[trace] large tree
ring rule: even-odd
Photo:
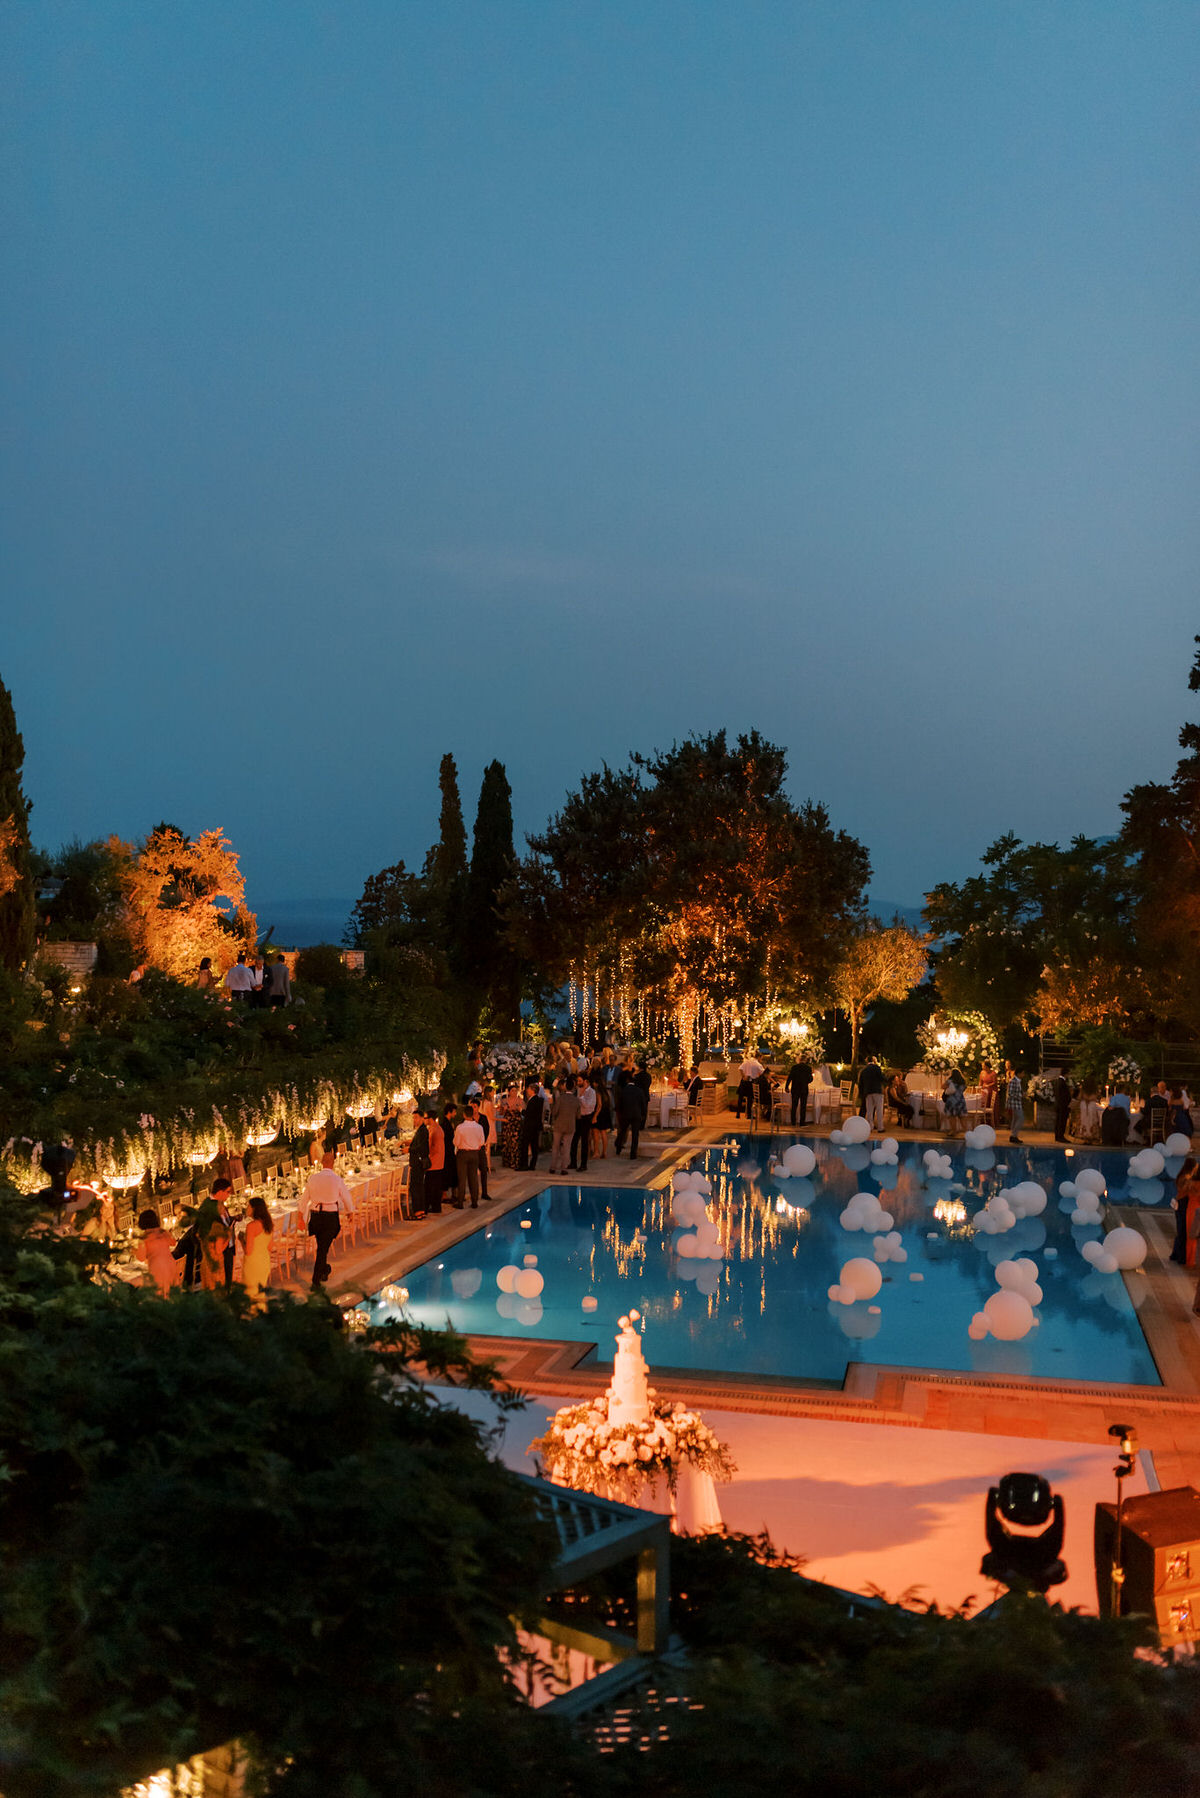
[[[112,837],[107,846],[116,862],[125,904],[127,930],[140,960],[180,978],[193,974],[202,956],[210,956],[219,969],[234,961],[239,950],[254,951],[257,935],[257,922],[245,905],[245,886],[235,851],[219,829],[208,830],[191,840],[173,825],[159,824],[139,848]],[[222,908],[222,901],[233,909],[228,915]]]
[[[484,771],[474,826],[471,859],[466,889],[463,929],[463,967],[482,1001],[488,1002],[495,1023],[508,1033],[516,1030],[520,996],[520,968],[518,959],[504,934],[500,902],[517,868],[513,836],[511,790],[503,763],[494,759]]]
[[[0,680],[0,965],[14,972],[20,969],[32,954],[35,938],[35,899],[28,824],[30,807],[22,788],[24,748],[9,690]]]
[[[936,952],[936,979],[941,998],[949,1007],[982,1012],[998,1031],[1018,1022],[1040,1023],[1042,1005],[1056,1029],[1066,1023],[1088,1021],[1097,1001],[1108,1005],[1112,1016],[1137,1006],[1141,989],[1132,948],[1133,886],[1126,851],[1120,842],[1075,837],[1065,849],[1055,844],[1023,844],[1011,833],[993,843],[982,858],[983,872],[960,883],[942,883],[926,896],[925,918],[940,942]],[[1095,963],[1103,963],[1110,976],[1103,988],[1091,976]],[[1081,1013],[1072,1015],[1071,995],[1090,995]]]
[[[414,1358],[447,1379],[488,1383],[454,1339],[396,1328],[377,1342],[351,1337],[328,1302],[275,1299],[259,1317],[225,1293],[158,1296],[88,1280],[98,1253],[77,1240],[37,1231],[34,1206],[6,1188],[0,1194],[0,1435],[0,1781],[7,1798],[109,1794],[170,1764],[239,1736],[251,1747],[264,1792],[301,1798],[482,1789],[497,1734],[511,1727],[512,1777],[496,1789],[520,1790],[522,1718],[497,1651],[514,1646],[513,1614],[528,1613],[557,1545],[524,1486],[488,1456],[480,1429],[407,1372]]]
[[[1136,899],[1136,922],[1143,962],[1160,1010],[1193,1032],[1200,1031],[1200,724],[1185,723],[1178,734],[1183,753],[1169,782],[1151,782],[1134,786],[1121,802],[1125,817],[1121,838],[1122,849],[1133,859]],[[1200,692],[1200,650],[1198,646],[1189,675],[1189,691]]]
[[[625,1017],[635,995],[671,1015],[687,1055],[702,1014],[710,1023],[824,993],[842,942],[859,917],[869,869],[868,852],[854,838],[833,829],[823,806],[809,802],[795,807],[785,794],[786,754],[753,731],[731,745],[720,731],[647,756],[635,753],[624,770],[603,769],[587,777],[543,833],[533,837],[510,903],[510,931],[529,957],[557,978],[600,979],[600,999]]]
[[[924,980],[928,967],[928,939],[900,923],[885,927],[872,920],[851,936],[837,962],[830,983],[830,993],[836,1006],[845,1012],[850,1021],[852,1037],[851,1062],[857,1065],[860,1031],[869,1007],[879,999],[899,1004]]]
[[[440,932],[441,944],[456,972],[462,969],[462,939],[468,879],[467,842],[454,755],[447,753],[442,757],[439,769],[440,806],[438,839],[428,853],[424,870],[432,918]]]

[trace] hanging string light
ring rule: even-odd
[[[569,976],[569,1009],[572,1035],[575,1035],[577,1027],[577,1015],[578,997],[574,964],[571,965]]]

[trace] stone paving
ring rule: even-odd
[[[1138,1312],[1164,1383],[1162,1388],[1097,1387],[850,1364],[844,1384],[703,1376],[671,1377],[680,1397],[733,1410],[889,1423],[900,1426],[1104,1444],[1111,1423],[1135,1425],[1141,1446],[1152,1454],[1159,1485],[1200,1484],[1200,1321],[1191,1310],[1197,1274],[1169,1263],[1174,1215],[1139,1212],[1119,1218],[1142,1230],[1151,1246],[1144,1273],[1130,1276],[1149,1285]],[[478,1227],[482,1217],[466,1207],[420,1221],[399,1221],[366,1241],[335,1253],[331,1295],[347,1304],[430,1258]],[[580,1344],[476,1337],[474,1344],[512,1383],[541,1392],[572,1394],[603,1388],[608,1375],[601,1369],[580,1364]],[[597,1186],[662,1184],[673,1166],[739,1124],[727,1109],[687,1133],[643,1132],[639,1160],[608,1156],[562,1182]],[[543,1170],[522,1174],[496,1167],[490,1176],[491,1200],[479,1211],[502,1215],[556,1181]],[[1026,1130],[1025,1141],[1051,1145],[1049,1134]],[[305,1269],[286,1285],[299,1294],[308,1278]],[[915,1141],[939,1142],[939,1135],[904,1132]],[[829,1133],[809,1127],[805,1141]]]

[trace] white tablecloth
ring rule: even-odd
[[[650,1095],[647,1121],[649,1126],[659,1128],[682,1127],[687,1123],[687,1092],[667,1090],[660,1093],[655,1092]]]

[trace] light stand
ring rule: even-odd
[[[1132,1474],[1137,1448],[1136,1431],[1130,1426],[1116,1424],[1109,1427],[1107,1435],[1119,1441],[1119,1460],[1113,1471],[1117,1484],[1117,1494],[1113,1556],[1110,1572],[1110,1598],[1111,1614],[1118,1617],[1121,1613],[1122,1588],[1125,1580],[1125,1572],[1122,1561],[1122,1538],[1124,1482]]]

